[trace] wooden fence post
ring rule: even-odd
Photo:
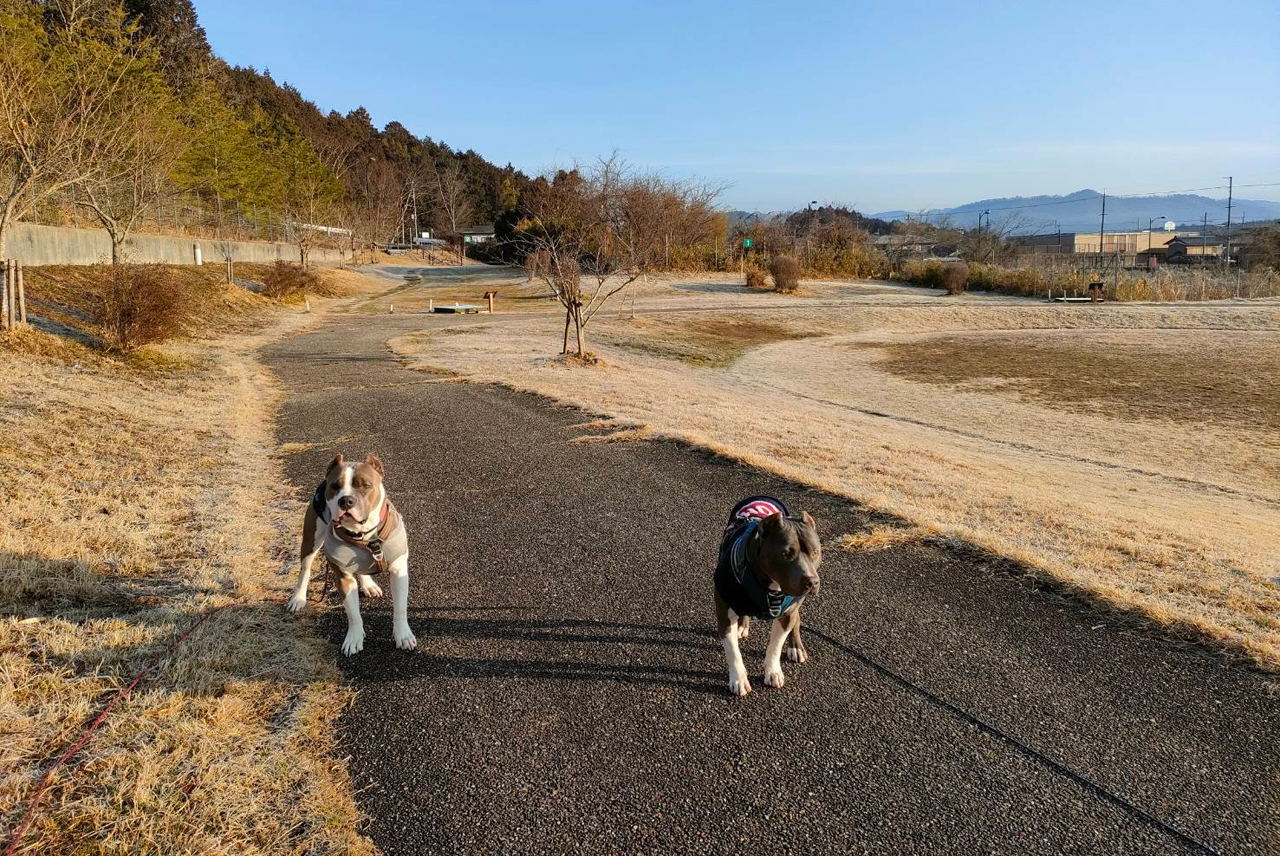
[[[9,329],[9,316],[10,312],[9,307],[10,285],[9,267],[7,262],[0,261],[0,267],[3,271],[3,287],[0,291],[0,329]]]
[[[19,321],[21,325],[26,326],[27,322],[23,268],[24,267],[19,261],[16,265],[16,271],[17,295],[19,314]]]

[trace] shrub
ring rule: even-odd
[[[968,285],[971,290],[990,291],[996,290],[1000,283],[1001,270],[998,266],[973,262],[969,267]]]
[[[268,298],[279,300],[308,293],[317,289],[319,285],[319,278],[314,271],[289,262],[276,261],[263,277],[262,294]]]
[[[964,293],[969,274],[969,267],[964,262],[953,262],[942,265],[940,275],[942,287],[951,295],[958,295]]]
[[[796,291],[799,285],[800,267],[794,258],[787,256],[777,256],[770,262],[770,270],[774,283],[775,290],[779,292],[788,293]]]
[[[942,288],[942,263],[935,260],[910,260],[903,266],[903,279],[911,283],[927,287]]]
[[[766,271],[759,267],[752,266],[746,269],[746,284],[748,288],[762,290],[768,288],[768,283]]]
[[[147,344],[157,342],[184,332],[200,302],[200,296],[183,287],[172,272],[162,265],[121,263],[113,266],[110,277],[101,297],[101,319],[105,327],[108,348],[123,353],[129,353]]]

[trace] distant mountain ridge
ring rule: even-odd
[[[934,222],[946,214],[955,226],[974,227],[981,213],[989,210],[991,219],[997,224],[1011,215],[1024,220],[1017,232],[1080,231],[1095,231],[1100,227],[1101,191],[1083,189],[1069,194],[985,199],[949,208],[937,208],[920,211],[893,210],[876,213],[870,216],[888,220],[923,217]],[[1207,213],[1210,226],[1225,222],[1227,214],[1227,198],[1216,199],[1196,194],[1172,194],[1143,196],[1106,196],[1106,231],[1146,229],[1149,219],[1153,228],[1160,228],[1165,219],[1187,227],[1200,224]],[[1232,222],[1238,224],[1243,216],[1251,222],[1280,219],[1280,202],[1237,198],[1232,205]]]

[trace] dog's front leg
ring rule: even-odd
[[[789,610],[773,621],[766,650],[764,673],[764,680],[766,685],[772,687],[782,687],[785,683],[785,677],[781,665],[781,656],[784,643],[791,634],[791,630],[797,618],[796,610]]]
[[[339,586],[344,597],[344,606],[348,620],[348,630],[341,649],[345,655],[352,655],[362,650],[364,641],[364,633],[362,619],[360,612],[358,586],[356,579],[351,575],[344,573],[339,577]]]
[[[801,626],[800,607],[798,604],[794,611],[795,617],[789,638],[784,648],[784,653],[789,662],[804,663],[808,660],[807,650],[802,641],[800,632]]]
[[[741,697],[749,693],[752,688],[746,672],[739,645],[739,629],[738,616],[717,595],[716,602],[718,627],[727,662],[729,689],[733,695]]]
[[[409,581],[407,568],[408,558],[407,554],[395,560],[390,566],[393,609],[393,638],[398,648],[405,649],[416,649],[417,641],[409,626],[407,619],[407,604]]]
[[[309,505],[304,520],[301,548],[301,564],[300,573],[292,596],[286,605],[289,612],[298,612],[306,605],[308,588],[311,578],[313,564],[321,548],[323,541],[323,535],[318,526],[318,519],[313,509]]]

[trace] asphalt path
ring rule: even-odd
[[[1200,852],[1190,838],[1227,853],[1277,852],[1280,697],[1273,677],[1236,667],[1055,595],[1020,577],[940,547],[912,544],[868,554],[842,552],[835,537],[866,528],[872,518],[848,502],[673,443],[576,443],[591,416],[499,387],[448,382],[407,368],[386,348],[386,339],[428,326],[477,323],[475,318],[336,315],[320,327],[270,347],[264,356],[287,390],[278,440],[313,445],[287,461],[299,498],[309,497],[333,453],[382,456],[390,494],[409,524],[413,653],[393,649],[387,600],[365,601],[366,648],[350,659],[338,652],[346,621],[333,600],[319,622],[358,697],[340,724],[370,838],[386,853],[537,852],[888,852],[1149,853]],[[825,540],[822,592],[803,607],[809,663],[787,664],[784,688],[767,688],[760,677],[767,626],[757,622],[743,651],[755,690],[743,700],[729,697],[712,604],[711,571],[724,517],[737,498],[770,493],[814,515]]]

